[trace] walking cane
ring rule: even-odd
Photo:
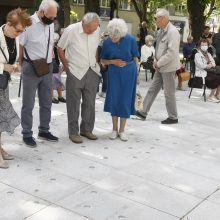
[[[18,97],[20,97],[21,89],[22,77],[22,73],[20,76],[19,89],[18,93]]]

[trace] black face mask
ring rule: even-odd
[[[53,20],[48,18],[44,15],[42,18],[41,18],[43,23],[47,25],[49,25],[53,23],[54,22],[54,18]]]

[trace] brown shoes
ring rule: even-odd
[[[80,135],[89,139],[90,140],[97,140],[98,139],[96,135],[95,135],[91,132],[87,132],[83,133],[80,133]]]
[[[80,136],[79,134],[69,135],[69,139],[73,142],[76,143],[83,143],[82,137],[81,136],[88,138],[90,140],[96,140],[98,139],[96,135],[95,135],[91,132],[87,132],[83,133],[80,133]]]
[[[69,139],[73,142],[76,143],[80,144],[78,143],[83,143],[83,141],[80,135],[79,134],[75,134],[73,135],[69,135]]]

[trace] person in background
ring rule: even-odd
[[[81,135],[91,140],[98,140],[97,136],[93,132],[95,120],[95,102],[98,86],[100,79],[100,68],[98,62],[97,50],[100,40],[100,17],[95,13],[86,13],[81,22],[75,23],[67,27],[61,37],[58,43],[58,51],[60,59],[62,62],[65,70],[67,74],[66,85],[67,117],[68,115],[68,131],[70,140],[75,143],[82,143],[83,141]],[[79,122],[80,106],[81,108],[81,124],[79,129]]]
[[[142,119],[145,120],[148,113],[155,99],[162,87],[163,87],[164,91],[167,112],[169,117],[161,122],[163,124],[174,124],[178,123],[176,102],[175,91],[176,91],[175,86],[175,75],[176,71],[180,66],[179,57],[180,35],[177,29],[169,20],[169,12],[164,9],[160,9],[156,14],[155,20],[158,28],[161,28],[158,32],[156,44],[155,55],[154,67],[156,70],[152,83],[144,99],[143,106],[143,110],[135,112],[137,116]]]
[[[66,99],[62,96],[62,91],[66,90],[65,89],[65,86],[62,81],[61,76],[63,69],[60,65],[60,63],[57,50],[57,43],[59,39],[59,35],[58,33],[54,33],[54,43],[53,60],[53,67],[52,84],[53,85],[52,92],[52,103],[57,104],[60,102],[65,103],[66,103]],[[57,100],[54,96],[54,94],[53,90],[56,90],[58,95],[58,96]]]
[[[135,38],[127,33],[128,30],[125,21],[122,19],[114,19],[109,22],[107,29],[109,37],[104,41],[101,54],[101,61],[104,65],[108,65],[108,82],[107,91],[104,108],[104,111],[111,113],[113,126],[111,134],[110,133],[109,138],[113,140],[119,137],[123,141],[127,141],[128,138],[125,132],[125,127],[127,119],[131,116],[135,114],[135,107],[134,107],[136,91],[137,73],[137,67],[139,54],[138,49]],[[119,125],[119,117],[120,119],[120,128]]]
[[[190,61],[192,53],[193,48],[197,47],[196,46],[196,44],[193,40],[193,37],[192,36],[188,36],[187,38],[187,42],[188,43],[184,44],[183,49],[183,55],[185,62],[186,65],[185,65],[188,70],[188,64]]]
[[[110,19],[111,21],[114,17],[114,12],[117,8],[117,4],[115,0],[110,0]]]
[[[98,47],[98,53],[100,66],[100,70],[102,77],[102,88],[100,94],[99,92],[99,96],[104,98],[106,97],[107,83],[108,66],[104,65],[101,63],[100,62],[100,57],[104,41],[110,36],[108,35],[107,31],[103,32],[102,34],[100,43]]]
[[[201,39],[211,39],[213,36],[212,32],[211,34],[210,31],[210,27],[209,26],[205,26],[203,30],[203,32],[201,36]]]
[[[53,39],[54,35],[54,26],[53,22],[57,15],[57,11],[59,6],[55,0],[42,0],[38,11],[31,16],[32,20],[32,25],[26,29],[23,33],[20,38],[20,46],[21,50],[20,59],[20,63],[22,63],[23,94],[22,101],[21,120],[23,139],[24,142],[27,146],[32,148],[37,146],[35,139],[33,137],[33,133],[32,129],[33,123],[33,114],[32,114],[35,102],[36,92],[38,90],[39,106],[40,108],[39,113],[39,117],[40,123],[38,129],[38,138],[44,140],[53,142],[57,142],[58,138],[49,131],[50,127],[52,99],[51,95],[52,87],[52,70],[53,66],[52,61],[52,55],[54,43]],[[31,60],[34,60],[47,57],[47,62],[49,66],[49,73],[40,77],[37,76],[27,56],[27,52]]]
[[[211,89],[210,96],[209,94],[208,101],[212,102],[217,103],[220,101],[220,76],[213,74],[209,74],[208,70],[216,66],[215,62],[212,56],[208,51],[208,46],[209,42],[208,39],[201,39],[198,44],[198,51],[195,55],[195,60],[194,58],[195,64],[195,68],[196,66],[195,72],[195,76],[204,78],[203,79],[203,84],[206,84],[207,87]]]
[[[216,65],[220,66],[220,28],[219,26],[218,33],[215,34],[213,38],[213,45],[216,51]]]
[[[18,37],[25,29],[27,27],[31,25],[31,20],[29,14],[24,10],[18,8],[8,13],[6,20],[6,24],[0,27],[0,45],[2,52],[0,49],[0,74],[6,73],[10,75],[14,72],[20,71],[20,67],[17,62],[19,54],[19,41]],[[15,128],[20,124],[20,120],[18,116],[14,110],[12,105],[9,99],[9,87],[5,90],[0,90],[0,168],[8,168],[8,163],[4,160],[10,160],[14,159],[13,156],[9,155],[3,148],[1,137],[2,132],[6,132],[13,133]]]
[[[144,21],[140,24],[139,33],[139,39],[140,37],[139,42],[139,52],[141,52],[141,49],[142,47],[145,43],[145,38],[148,34],[146,21]]]
[[[212,38],[207,38],[208,42],[208,51],[212,56],[214,59],[215,61],[216,59],[216,50],[214,46],[212,44]]]
[[[145,38],[145,45],[142,46],[141,50],[141,54],[140,63],[147,62],[149,57],[153,57],[151,58],[154,59],[155,53],[155,49],[153,45],[154,41],[153,37],[151,35],[147,35]],[[150,69],[152,76],[151,74],[151,78],[152,80],[155,72],[155,69],[153,68],[153,64],[152,67]],[[147,71],[149,70],[145,69],[146,79],[147,82]]]

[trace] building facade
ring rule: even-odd
[[[131,0],[120,0],[119,3],[118,17],[123,18],[126,22],[128,26],[129,32],[130,33],[136,36],[138,32],[139,18],[136,13],[131,6],[130,1]],[[100,7],[101,27],[101,31],[104,31],[109,21],[110,9],[110,0],[100,0]],[[71,8],[73,11],[77,13],[79,21],[80,20],[81,20],[84,14],[84,0],[70,0],[71,2]],[[117,12],[115,10],[115,18]]]
[[[11,1],[7,0],[0,0],[0,12],[1,10],[0,17],[0,26],[5,23],[5,20],[8,12],[14,9],[19,7],[24,8],[28,8],[30,9],[36,7],[36,1],[34,0],[9,0]]]

